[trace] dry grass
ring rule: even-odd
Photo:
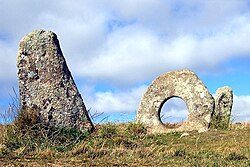
[[[59,151],[51,147],[44,148],[40,147],[30,152],[25,152],[26,147],[20,147],[1,156],[0,161],[0,166],[12,165],[23,166],[95,166],[250,166],[250,125],[233,125],[231,130],[211,130],[206,133],[188,132],[190,136],[180,137],[182,133],[173,133],[153,135],[151,134],[147,134],[145,128],[141,125],[130,123],[125,124],[112,124],[98,125],[96,131],[84,139],[78,142],[72,147],[65,151]]]
[[[0,143],[4,142],[2,141],[4,132],[4,128],[5,126],[1,124],[0,125]]]
[[[182,122],[178,123],[164,123],[164,126],[169,129],[174,129],[179,127],[184,123]]]
[[[238,123],[232,124],[231,128],[234,129],[241,129],[248,128],[249,127],[250,129],[250,123],[244,122],[246,123]]]
[[[3,134],[4,130],[4,125],[0,124],[0,134]]]

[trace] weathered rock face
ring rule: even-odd
[[[190,70],[178,70],[163,74],[156,78],[146,91],[143,96],[140,103],[136,119],[136,123],[142,123],[153,133],[167,132],[172,131],[176,131],[203,130],[208,128],[211,118],[212,113],[214,109],[214,99],[200,79]],[[184,100],[187,106],[189,112],[187,120],[179,127],[175,129],[167,129],[161,121],[160,116],[161,109],[163,105],[166,101],[173,97],[178,97]]]
[[[62,53],[56,34],[50,31],[39,30],[35,30],[23,38],[20,42],[19,50],[17,54],[18,79],[19,83],[19,87],[21,106],[23,109],[36,108],[39,113],[39,120],[44,123],[55,126],[63,126],[77,128],[85,131],[90,131],[94,129],[80,94],[77,89]]]
[[[215,97],[215,111],[213,117],[214,120],[215,118],[215,122],[219,124],[219,123],[223,124],[224,127],[228,127],[230,122],[231,113],[233,102],[233,92],[231,88],[227,86],[224,86],[224,87],[217,89]]]

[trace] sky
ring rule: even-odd
[[[234,122],[250,122],[250,1],[246,0],[188,0],[104,0],[57,0],[24,0],[20,1],[12,0],[0,0],[0,112],[3,113],[8,110],[8,106],[12,103],[15,96],[13,89],[18,92],[18,87],[16,61],[16,54],[18,50],[19,41],[27,34],[32,31],[38,29],[50,30],[56,33],[69,68],[87,107],[93,116],[93,120],[97,123],[107,121],[118,122],[133,121],[141,98],[146,89],[157,76],[166,72],[179,69],[189,69],[194,71],[213,95],[220,86],[230,86],[234,93],[234,101],[232,113]],[[187,107],[182,100],[174,98],[164,104],[161,114],[168,122],[183,121],[187,116]]]

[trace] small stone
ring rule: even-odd
[[[62,53],[56,34],[50,31],[39,30],[35,30],[23,38],[20,42],[19,50],[17,54],[17,59],[18,77],[21,107],[24,111],[26,110],[35,108],[38,112],[40,122],[57,127],[67,127],[80,129],[84,131],[92,131],[93,126],[80,94],[75,84]]]
[[[187,131],[198,130],[202,128],[207,129],[211,120],[211,116],[214,108],[214,99],[205,86],[195,73],[189,70],[177,70],[163,74],[156,78],[148,88],[144,94],[141,100],[138,110],[136,118],[136,122],[144,124],[152,133],[163,133],[172,131],[164,126],[160,119],[160,115],[161,109],[166,101],[173,97],[178,97],[182,99],[186,104],[189,112],[187,120],[179,127],[173,130],[176,131]]]
[[[185,132],[186,133],[181,134],[180,138],[187,136],[189,136],[189,133]]]
[[[208,128],[202,128],[198,130],[198,133],[203,133],[208,131]]]
[[[230,120],[233,103],[233,93],[232,89],[228,86],[223,86],[225,87],[218,88],[216,92],[215,99],[215,108],[213,116],[214,121],[212,121],[219,124],[223,124],[224,128],[229,127],[230,123]]]

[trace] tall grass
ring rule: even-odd
[[[10,95],[11,101],[9,104],[9,106],[7,110],[5,111],[0,111],[0,119],[3,124],[9,124],[15,120],[18,115],[20,111],[20,99],[18,94],[13,87],[13,95]]]
[[[2,145],[2,155],[0,157],[0,161],[6,164],[13,163],[20,165],[20,162],[27,166],[27,160],[34,165],[40,164],[44,165],[48,163],[58,165],[89,166],[162,166],[170,165],[173,166],[248,166],[250,161],[250,148],[249,150],[250,126],[246,127],[228,130],[212,130],[206,133],[188,132],[190,136],[180,137],[182,132],[175,132],[164,134],[148,134],[144,126],[140,124],[130,123],[117,124],[111,123],[97,125],[95,131],[91,134],[86,136],[70,131],[59,130],[49,136],[48,129],[37,134],[29,133],[26,132],[17,138],[8,139],[11,143]],[[11,136],[17,137],[17,135],[9,135]],[[33,136],[38,136],[38,138]]]
[[[1,134],[0,139],[0,155],[7,155],[11,156],[15,155],[16,156],[20,154],[35,153],[39,150],[39,152],[51,150],[52,151],[62,152],[65,151],[89,135],[88,132],[83,132],[79,130],[73,128],[63,127],[58,127],[50,126],[46,124],[39,121],[39,110],[36,108],[31,108],[21,109],[19,97],[14,89],[14,96],[12,96],[12,102],[6,112],[1,114],[2,121],[4,119],[5,125],[0,125],[0,130]]]
[[[84,133],[75,129],[71,129],[63,127],[59,128],[51,127],[40,123],[37,119],[37,109],[33,108],[32,109],[20,110],[17,106],[13,122],[10,125],[0,126],[0,133],[3,134],[0,138],[0,166],[5,166],[9,165],[16,166],[65,166],[159,166],[250,166],[250,126],[241,125],[233,126],[229,129],[212,129],[205,133],[189,132],[188,136],[181,137],[182,132],[175,132],[164,134],[148,134],[146,129],[142,124],[130,123],[122,123],[118,124],[110,123],[96,125],[95,131],[90,134]]]

